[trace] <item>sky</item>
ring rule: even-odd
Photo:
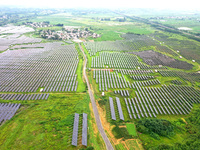
[[[195,9],[200,10],[200,6],[198,2],[198,0],[191,0],[187,1],[181,0],[98,0],[100,1],[94,0],[0,0],[0,6],[9,5],[21,6],[30,7],[41,7],[60,8],[72,8],[76,7],[91,8],[137,8],[150,8],[169,9]]]

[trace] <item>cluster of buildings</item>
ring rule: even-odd
[[[48,30],[50,29],[41,31],[41,33],[40,33],[42,38],[48,39],[63,40],[72,40],[81,38],[85,38],[89,37],[96,38],[100,37],[100,35],[92,32],[88,30],[88,28],[81,29],[76,27],[66,26],[64,26],[62,31]]]

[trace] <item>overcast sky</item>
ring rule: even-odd
[[[200,6],[198,0],[191,0],[187,1],[181,0],[0,0],[0,6],[5,5],[13,5],[31,7],[51,7],[61,8],[65,7],[67,8],[78,7],[95,8],[99,7],[108,8],[118,8],[122,7],[135,8],[152,8],[171,9],[195,9],[199,9],[200,11]]]

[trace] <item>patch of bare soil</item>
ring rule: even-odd
[[[175,59],[160,53],[156,52],[152,50],[147,50],[149,51],[132,52],[129,52],[129,53],[137,55],[142,58],[145,63],[152,66],[155,65],[159,65],[166,66],[174,68],[183,69],[189,70],[193,68],[193,65],[188,63],[184,61],[177,60]]]

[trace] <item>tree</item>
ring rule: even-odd
[[[54,38],[55,40],[59,40],[59,35],[58,34],[54,34]]]

